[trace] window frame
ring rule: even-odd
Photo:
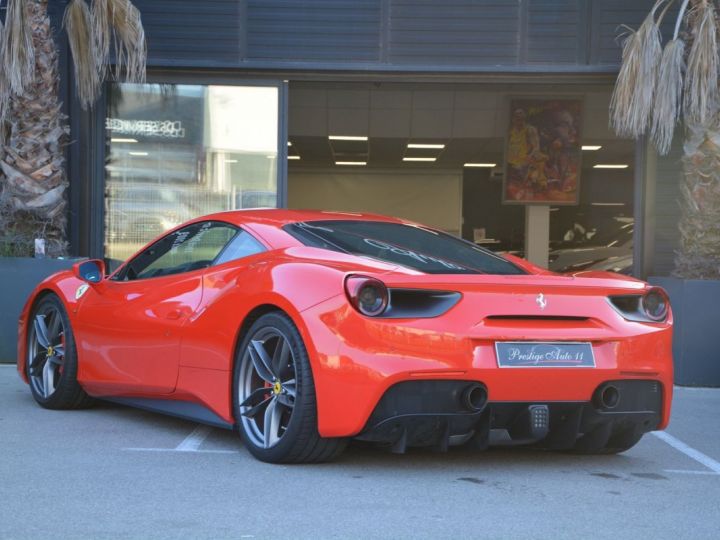
[[[170,276],[174,276],[186,274],[198,270],[204,270],[213,266],[219,255],[226,249],[228,245],[237,235],[240,228],[236,225],[225,221],[208,219],[188,223],[167,233],[144,247],[137,253],[129,259],[111,276],[111,280],[119,282],[133,282]],[[201,268],[161,275],[129,278],[128,275],[133,263],[143,256],[146,252],[162,242],[166,241],[168,237],[191,227],[201,226],[206,223],[217,224],[236,231],[227,241],[218,252],[208,266]],[[146,268],[151,264],[167,253],[167,251],[156,259],[144,267]]]

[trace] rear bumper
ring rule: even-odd
[[[616,434],[630,431],[640,434],[657,429],[661,421],[663,398],[662,386],[654,380],[623,380],[607,381],[596,388],[590,401],[582,402],[489,402],[480,410],[470,410],[462,396],[471,383],[467,381],[405,381],[391,387],[379,401],[358,439],[389,444],[395,451],[402,452],[409,446],[434,446],[442,449],[472,440],[475,447],[485,448],[493,443],[493,437],[503,444],[538,444],[546,448],[558,450],[571,449],[584,433],[601,433],[608,441]]]
[[[319,433],[325,437],[355,437],[368,428],[368,421],[384,394],[394,385],[405,381],[444,380],[476,381],[486,386],[491,409],[503,403],[536,404],[569,403],[590,403],[597,388],[607,381],[622,380],[654,381],[660,385],[661,401],[658,422],[650,429],[665,429],[670,419],[673,377],[671,324],[647,324],[625,321],[618,315],[611,325],[596,330],[546,324],[535,327],[501,328],[475,327],[470,335],[467,329],[454,332],[452,323],[441,319],[395,320],[372,320],[359,316],[341,296],[304,311],[302,331],[310,356],[317,397]],[[496,341],[563,341],[592,342],[596,368],[498,368],[494,345]]]

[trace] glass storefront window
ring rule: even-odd
[[[277,87],[149,84],[113,84],[109,92],[106,128],[108,143],[106,170],[105,254],[112,259],[123,260],[157,235],[191,218],[218,211],[255,207],[277,206],[278,110],[278,91]]]

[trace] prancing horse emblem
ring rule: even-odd
[[[536,298],[536,302],[542,311],[543,310],[544,310],[547,305],[547,301],[543,294],[541,292]]]
[[[88,290],[89,286],[88,284],[81,284],[77,289],[75,293],[75,299],[78,300],[84,295],[87,290]]]

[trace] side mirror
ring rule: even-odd
[[[98,283],[103,280],[105,273],[105,265],[103,261],[98,259],[94,259],[76,263],[73,267],[73,272],[76,277],[88,283]]]

